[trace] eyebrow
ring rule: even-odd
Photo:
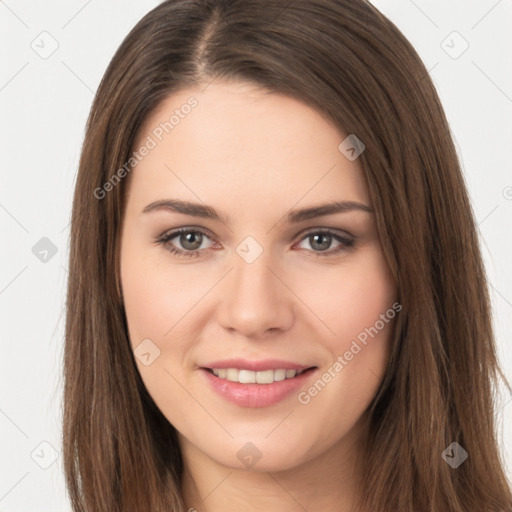
[[[220,221],[227,224],[230,220],[227,216],[220,214],[212,207],[207,205],[185,201],[170,199],[165,199],[152,202],[145,207],[142,212],[145,213],[161,210],[166,210],[187,215]],[[354,201],[337,201],[333,202],[314,206],[289,212],[285,217],[288,223],[293,224],[321,216],[352,211],[360,211],[370,213],[375,212],[372,208],[362,203]]]

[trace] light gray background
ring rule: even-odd
[[[50,0],[45,2],[0,0],[1,66],[0,70],[1,152],[0,220],[3,239],[1,255],[0,300],[2,314],[0,374],[2,391],[0,405],[1,452],[0,512],[31,511],[69,511],[60,458],[62,377],[61,372],[70,211],[74,183],[86,119],[94,93],[111,57],[132,26],[159,1]],[[477,220],[490,279],[500,360],[508,377],[512,379],[512,244],[511,240],[512,198],[511,145],[512,133],[512,0],[435,0],[373,0],[374,4],[401,29],[422,57],[436,85],[447,114],[459,152]],[[512,479],[512,397],[503,393],[497,412],[500,442],[509,475]],[[44,237],[49,238],[58,251],[44,263],[31,250]],[[456,59],[464,44],[465,39],[470,47]],[[56,51],[49,56],[40,53],[51,50],[58,43]]]

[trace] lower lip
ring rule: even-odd
[[[276,381],[270,384],[244,384],[219,378],[209,371],[201,367],[201,371],[215,392],[229,401],[239,406],[244,407],[258,408],[270,406],[279,402],[284,399],[304,385],[317,368],[308,369],[296,377],[280,381]]]

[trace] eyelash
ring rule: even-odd
[[[174,246],[168,246],[168,243],[182,233],[200,233],[208,238],[211,238],[207,233],[200,229],[184,227],[173,231],[169,233],[165,233],[156,239],[156,243],[166,247],[168,251],[178,257],[184,257],[188,258],[193,257],[197,257],[204,249],[190,250],[183,250],[179,249]],[[305,239],[317,234],[325,235],[329,235],[342,244],[337,248],[333,250],[317,251],[310,250],[314,253],[314,257],[325,257],[337,254],[342,251],[352,249],[355,245],[355,240],[343,236],[329,229],[318,229],[304,234],[300,241],[302,242]]]

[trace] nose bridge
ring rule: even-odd
[[[233,254],[233,269],[223,289],[219,311],[219,319],[225,328],[235,329],[246,336],[254,336],[261,334],[270,329],[285,328],[292,318],[292,307],[290,294],[286,292],[286,288],[276,276],[270,250],[266,250],[254,239],[249,237],[236,247],[236,254]]]
[[[269,255],[269,251],[258,256],[253,259],[252,249],[247,253],[248,259],[240,255],[237,248],[237,254],[234,258],[233,265],[233,291],[243,296],[247,295],[257,299],[259,294],[268,295],[274,295],[271,289],[275,287],[275,277],[269,269],[272,264]]]

